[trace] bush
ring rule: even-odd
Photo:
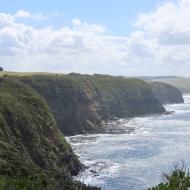
[[[189,173],[183,165],[181,168],[177,168],[170,174],[164,174],[165,184],[164,182],[159,184],[157,186],[147,189],[150,190],[188,190],[189,187],[190,189],[190,178]]]
[[[13,178],[11,179],[5,178],[1,178],[0,181],[0,190],[43,190],[44,188],[43,184],[41,180],[33,180],[29,178],[26,177],[21,179],[17,178]]]

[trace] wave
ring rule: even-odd
[[[167,171],[174,162],[182,160],[189,160],[190,149],[186,148],[190,146],[190,142],[189,138],[190,134],[190,96],[185,97],[185,104],[166,105],[166,109],[170,111],[175,111],[175,113],[170,115],[158,115],[143,117],[138,117],[131,119],[120,119],[116,121],[108,123],[108,128],[110,124],[112,128],[117,128],[124,130],[124,133],[120,134],[105,134],[83,135],[79,135],[67,138],[72,145],[75,151],[79,156],[80,160],[89,168],[76,177],[80,180],[84,181],[88,184],[101,186],[103,190],[109,185],[109,189],[112,190],[124,189],[137,190],[145,189],[149,186],[156,184],[160,181],[160,177],[163,171]]]

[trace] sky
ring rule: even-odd
[[[13,71],[34,72],[51,72],[68,73],[73,72],[93,74],[94,73],[131,76],[156,75],[177,75],[190,77],[190,0],[95,0],[91,1],[85,0],[24,0],[5,0],[0,0],[0,65],[6,70]]]

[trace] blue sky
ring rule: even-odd
[[[138,75],[171,75],[190,76],[190,26],[189,22],[190,18],[190,0],[66,0],[10,0],[0,0],[0,64],[7,70],[20,71],[60,72],[65,73],[76,72],[93,74],[94,73],[135,76]]]
[[[70,25],[73,18],[79,18],[83,21],[91,23],[97,23],[105,26],[110,32],[114,34],[123,35],[127,34],[133,30],[132,24],[134,23],[137,18],[137,15],[142,12],[148,12],[155,9],[159,5],[167,1],[161,0],[5,0],[0,0],[0,11],[13,14],[21,9],[26,10],[33,13],[38,13],[49,14],[56,13],[62,16],[60,19],[54,18],[45,23],[47,25],[52,25],[55,27],[59,27],[63,25]],[[38,26],[45,24],[43,23],[33,23]]]

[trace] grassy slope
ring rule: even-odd
[[[28,138],[37,138],[34,142],[38,142],[38,138],[31,135],[34,131],[36,127],[41,130],[45,124],[48,129],[52,123],[52,128],[56,131],[57,137],[64,146],[68,148],[69,152],[71,151],[69,145],[66,144],[65,140],[59,132],[54,128],[55,124],[46,104],[41,98],[28,87],[22,84],[4,79],[0,83],[0,151],[0,189],[10,189],[10,184],[15,186],[15,190],[24,190],[26,186],[29,190],[32,186],[36,190],[60,188],[61,184],[62,189],[73,190],[77,188],[76,185],[84,187],[81,189],[94,189],[89,187],[85,187],[81,184],[73,184],[73,181],[62,174],[60,174],[60,168],[55,167],[54,171],[42,167],[40,162],[35,163],[26,147],[31,147],[30,142],[26,143]],[[85,90],[87,94],[87,100],[96,97],[96,88],[98,88],[100,94],[103,93],[105,98],[104,102],[113,100],[118,94],[112,91],[113,86],[117,88],[122,95],[122,90],[117,85],[121,85],[121,81],[118,83],[110,77],[107,78],[98,76],[87,80],[80,77],[73,81],[73,78],[67,78],[66,82],[68,89],[71,85],[67,82],[72,82],[77,90],[80,90],[84,84],[84,79],[88,84],[85,85]],[[185,189],[190,186],[189,177],[184,176],[187,175],[179,170],[172,173],[170,178],[166,184],[162,183],[157,186],[149,189],[154,190],[169,190],[174,189],[178,190]],[[51,165],[51,155],[50,159],[46,159],[47,154],[44,158],[46,164],[48,168],[54,168],[55,164]],[[32,76],[37,74],[30,74],[20,74],[20,76]],[[34,143],[35,148],[42,145]],[[131,84],[129,79],[127,86],[129,88]],[[54,78],[54,82],[57,82],[58,78]],[[48,74],[42,74],[44,75],[48,75],[47,80],[50,79]],[[23,126],[24,133],[20,130]],[[185,188],[180,188],[182,183]],[[18,76],[18,73],[10,74]],[[27,138],[24,136],[21,134],[27,134]],[[61,168],[61,170],[65,167],[65,163]],[[141,81],[136,80],[137,84]],[[18,126],[17,121],[21,122]],[[47,146],[49,150],[52,147]],[[67,166],[64,170],[68,170]],[[90,90],[95,89],[95,92]],[[112,84],[110,86],[110,79]],[[140,96],[141,91],[140,89],[139,94]],[[43,123],[47,120],[46,124]],[[29,175],[31,177],[25,177]],[[111,93],[111,98],[109,95]],[[37,123],[35,122],[37,118]],[[45,117],[45,119],[41,118]],[[39,126],[35,126],[39,124]]]
[[[40,75],[59,75],[64,76],[64,74],[56,73],[41,72],[19,72],[5,71],[0,71],[0,77],[5,76],[3,75],[16,76],[25,76]]]
[[[144,76],[146,77],[136,77],[142,79],[146,81],[158,81],[170,84],[170,85],[174,86],[179,89],[180,89],[182,93],[190,93],[190,78],[181,77],[173,76],[168,76],[148,77]],[[43,75],[61,76],[65,76],[65,74],[56,73],[38,72],[17,72],[3,71],[1,72],[0,73],[0,77],[4,76],[2,75],[17,76],[28,76],[39,75]]]
[[[69,175],[70,172],[76,173],[80,168],[80,164],[66,140],[57,128],[55,121],[48,106],[41,96],[28,86],[24,84],[14,80],[2,78],[0,81],[0,190],[8,189],[12,189],[14,185],[15,189],[24,190],[27,186],[29,189],[32,183],[34,190],[46,189],[51,190],[63,188],[61,189],[75,190],[79,184],[84,189],[91,189],[90,187],[86,187],[81,184],[73,182]]]

